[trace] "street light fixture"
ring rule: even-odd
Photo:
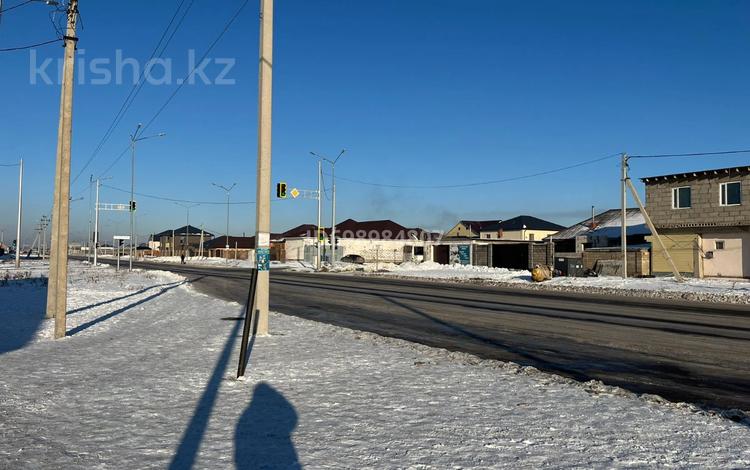
[[[226,192],[227,204],[226,228],[225,237],[226,244],[225,245],[225,250],[226,260],[228,263],[229,243],[229,227],[230,205],[230,193],[237,183],[233,183],[229,188],[212,182],[211,184],[216,187],[225,191]]]
[[[332,249],[331,260],[333,264],[336,260],[336,196],[335,173],[335,165],[347,150],[348,149],[342,149],[338,156],[333,161],[327,158],[314,152],[310,152],[310,154],[321,160],[325,161],[331,165],[332,171],[332,207],[331,248]]]
[[[130,135],[131,157],[131,196],[129,204],[130,220],[130,242],[129,271],[132,271],[132,266],[134,251],[133,249],[135,241],[135,208],[134,193],[135,171],[135,161],[136,143],[141,141],[159,137],[163,137],[167,134],[163,132],[158,134],[147,136],[138,135],[143,126],[140,122],[134,133]]]

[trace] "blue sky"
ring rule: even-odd
[[[510,2],[495,0],[383,0],[377,1],[285,0],[276,1],[273,152],[273,179],[300,188],[315,188],[315,163],[309,151],[335,156],[341,148],[350,149],[337,168],[340,177],[393,185],[445,185],[497,179],[533,173],[623,151],[633,154],[685,152],[750,148],[748,125],[750,69],[750,3],[742,1]],[[237,60],[228,76],[236,85],[185,85],[147,132],[167,132],[167,137],[143,142],[138,149],[136,180],[137,192],[179,199],[222,202],[224,195],[209,183],[237,184],[234,201],[255,200],[258,26],[258,1],[252,0],[209,57]],[[614,159],[565,172],[516,182],[459,189],[395,189],[338,181],[338,219],[390,218],[408,226],[448,229],[458,218],[505,218],[524,213],[567,224],[586,218],[592,204],[602,209],[618,206],[618,161]],[[22,154],[27,162],[25,233],[50,210],[60,89],[58,85],[30,84],[30,53],[0,53],[3,121],[0,127],[0,163],[10,163]],[[145,63],[180,1],[82,2],[83,28],[79,45],[86,61],[122,54]],[[72,188],[73,195],[87,198],[72,203],[73,239],[85,238],[88,217],[88,177],[101,175],[125,147],[137,122],[148,122],[177,85],[145,86],[106,145]],[[73,176],[83,168],[133,84],[94,85],[88,80],[75,88]],[[243,0],[196,1],[162,57],[173,59],[173,79],[186,74],[189,48],[200,56]],[[0,48],[42,42],[55,36],[44,4],[32,4],[4,14],[0,28]],[[747,156],[634,161],[633,177],[749,163]],[[170,202],[138,197],[140,235],[184,224],[186,211]],[[273,203],[272,225],[275,231],[315,221],[314,201],[285,201]],[[0,190],[0,228],[8,235],[15,227],[15,169],[6,167]],[[191,210],[191,224],[223,233],[225,207],[204,204]],[[232,206],[231,233],[254,232],[254,205]],[[107,186],[129,189],[129,160],[126,156],[111,169]],[[103,216],[103,237],[128,230],[127,214],[109,213]],[[61,57],[62,50],[56,44],[38,49],[36,61]],[[127,202],[127,195],[104,187],[103,202]],[[214,64],[205,69],[212,78],[224,67]]]

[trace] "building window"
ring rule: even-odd
[[[489,234],[485,234],[485,238],[487,239],[491,238],[491,235]]]
[[[715,249],[718,250],[724,250],[725,248],[725,241],[715,241]]]
[[[535,239],[535,234],[531,233],[530,235],[529,233],[529,239],[530,241],[534,241]]]
[[[672,197],[672,205],[673,209],[682,209],[691,207],[691,187],[680,187],[678,188],[673,188]]]
[[[720,203],[722,206],[741,205],[741,182],[730,182],[728,183],[721,183],[720,188]]]

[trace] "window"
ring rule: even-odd
[[[718,250],[724,250],[725,248],[725,241],[715,241],[715,249]]]
[[[682,209],[691,207],[691,187],[680,187],[678,188],[673,188],[672,199],[672,205],[673,209]]]
[[[721,183],[720,188],[720,203],[722,206],[739,205],[741,204],[741,182],[730,182],[728,183]]]
[[[534,241],[535,239],[535,234],[531,233],[530,235],[529,233],[529,239],[530,241]]]

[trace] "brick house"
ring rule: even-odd
[[[653,221],[680,272],[697,277],[750,277],[750,166],[736,167],[674,174],[642,178],[646,188],[646,206]],[[652,242],[652,272],[657,275],[671,272],[657,244]]]

